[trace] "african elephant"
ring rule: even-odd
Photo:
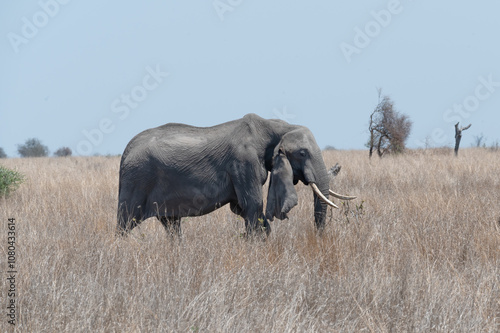
[[[294,186],[300,180],[314,191],[314,216],[317,229],[323,230],[328,205],[336,207],[328,198],[329,194],[345,200],[356,198],[339,195],[329,189],[329,177],[319,148],[310,130],[303,126],[292,125],[280,120],[266,120],[252,113],[243,118],[211,127],[202,128],[181,124],[171,123],[141,132],[130,141],[125,149],[121,159],[119,175],[118,230],[122,234],[130,230],[147,218],[156,216],[170,234],[180,234],[181,217],[205,215],[229,203],[232,211],[244,218],[247,234],[264,231],[269,235],[270,229],[268,221],[287,218],[287,213],[299,202]],[[265,215],[263,209],[263,186],[267,179],[270,171],[270,180]]]

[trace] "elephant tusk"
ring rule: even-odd
[[[311,183],[310,185],[314,193],[323,201],[329,205],[333,207],[338,209],[338,206],[337,206],[322,194],[315,183]]]
[[[355,196],[347,196],[341,195],[331,190],[329,190],[330,195],[331,195],[339,199],[344,200],[352,200],[358,198]]]

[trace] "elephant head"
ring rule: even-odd
[[[273,167],[271,174],[266,211],[266,218],[272,221],[274,217],[281,219],[287,219],[287,214],[298,202],[297,194],[294,188],[294,183],[293,170],[289,161],[283,149],[278,147],[278,151],[273,158]]]
[[[329,194],[345,200],[353,199],[356,197],[341,196],[329,189],[329,177],[323,159],[321,151],[316,142],[311,132],[305,127],[297,127],[297,128],[284,134],[274,150],[273,163],[268,194],[266,213],[266,218],[272,221],[275,216],[279,219],[283,219],[287,217],[287,213],[296,205],[298,201],[294,186],[299,181],[310,186],[313,192],[315,220],[316,225],[319,230],[323,229],[325,222],[327,206],[338,207],[328,199]]]

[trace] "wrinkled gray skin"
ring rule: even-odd
[[[280,120],[267,120],[253,114],[248,114],[242,118],[212,127],[202,128],[172,123],[144,131],[133,138],[127,146],[122,156],[119,176],[118,232],[123,233],[132,229],[142,221],[153,216],[158,218],[170,234],[180,234],[181,217],[205,215],[229,203],[232,211],[244,218],[247,234],[270,232],[269,220],[286,218],[288,213],[298,202],[294,185],[301,180],[304,184],[315,183],[327,199],[329,195],[329,179],[321,151],[309,129],[302,126],[292,125]],[[324,228],[327,205],[314,194],[314,211],[316,227],[320,230]],[[271,176],[265,215],[263,204],[263,187],[269,171]]]

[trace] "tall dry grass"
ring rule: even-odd
[[[429,150],[369,161],[366,152],[336,151],[325,153],[325,162],[330,166],[338,162],[344,167],[331,186],[338,192],[359,195],[358,199],[330,213],[325,233],[320,237],[316,235],[313,225],[312,195],[307,187],[298,185],[299,205],[291,211],[289,220],[272,222],[273,231],[266,242],[242,240],[243,222],[225,207],[207,216],[184,219],[182,241],[169,239],[158,221],[150,219],[124,239],[116,238],[115,232],[119,159],[106,157],[15,159],[2,160],[2,164],[26,174],[28,180],[10,198],[0,201],[2,225],[0,229],[0,270],[6,272],[6,221],[10,216],[17,220],[18,316],[17,331],[22,332],[307,332],[499,332],[500,327],[500,155],[487,150],[461,150],[459,158]],[[1,277],[1,332],[9,328],[5,308],[7,283],[5,275]]]

